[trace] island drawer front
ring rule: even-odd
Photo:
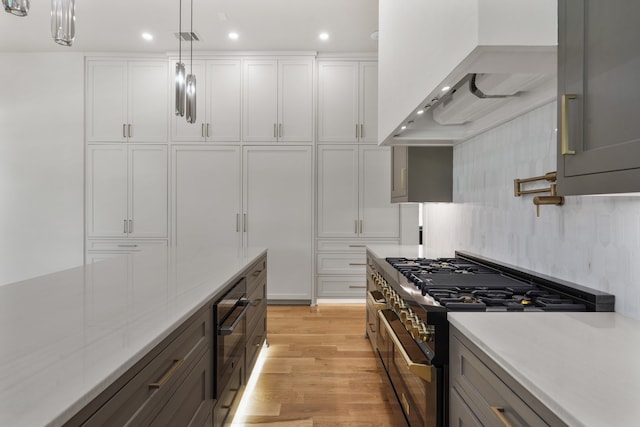
[[[247,295],[251,295],[254,290],[261,284],[266,283],[267,265],[267,260],[266,256],[262,257],[254,264],[248,269],[246,278],[247,280]]]
[[[450,369],[451,393],[458,392],[458,397],[463,396],[468,397],[465,401],[471,411],[480,421],[484,425],[499,425],[501,415],[514,426],[522,426],[541,427],[549,425],[518,395],[509,387],[467,347],[453,334],[450,343]]]
[[[244,390],[243,385],[245,360],[241,360],[234,369],[225,388],[224,388],[215,404],[213,411],[213,419],[215,427],[222,427],[231,424],[232,419],[241,399],[241,395]]]
[[[367,245],[392,244],[396,244],[400,241],[396,240],[379,240],[375,241],[371,240],[349,240],[327,239],[317,239],[316,244],[316,248],[318,252],[343,252],[360,253],[365,254]]]
[[[267,304],[266,284],[262,283],[250,294],[248,296],[250,306],[247,313],[247,334],[249,335],[260,318],[265,316],[265,312]]]
[[[200,359],[184,381],[180,384],[171,400],[158,413],[151,426],[155,427],[168,426],[179,426],[194,427],[211,426],[211,412],[213,407],[212,392],[212,361],[211,352],[209,349]]]
[[[245,353],[246,353],[246,373],[245,384],[247,383],[257,360],[257,357],[262,346],[266,339],[266,311],[260,317],[260,319],[252,331],[247,341]]]
[[[196,364],[210,348],[211,326],[212,319],[210,310],[203,309],[155,348],[160,352],[148,355],[150,360],[143,359],[142,366],[136,365],[128,372],[121,377],[123,384],[118,381],[97,398],[106,400],[92,416],[80,425],[89,426],[118,425],[126,425],[147,426],[153,419],[159,410],[163,407]]]
[[[156,247],[167,247],[167,239],[149,240],[98,240],[92,239],[87,241],[87,251],[111,251],[134,252],[142,251],[147,248]]]
[[[332,253],[317,253],[317,274],[352,275],[364,275],[366,272],[366,257],[364,253],[360,254]]]

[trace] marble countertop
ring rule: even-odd
[[[567,313],[474,313],[452,312],[447,315],[451,324],[464,334],[561,419],[571,426],[605,427],[638,425],[640,416],[640,322],[614,313],[595,312]]]
[[[0,287],[0,426],[60,426],[93,399],[233,280],[239,272],[266,253],[265,249],[244,249],[240,251],[216,250],[194,253],[169,251],[165,248],[145,251],[139,254],[119,257]]]

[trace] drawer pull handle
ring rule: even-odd
[[[253,278],[254,277],[255,277],[259,276],[262,272],[264,270],[258,270],[252,273]]]
[[[256,299],[256,300],[251,302],[251,304],[253,307],[257,307],[258,306],[262,303],[263,299],[259,298],[261,299]]]
[[[365,245],[349,245],[349,247],[354,248],[363,248],[367,246]]]
[[[577,95],[573,94],[563,94],[561,98],[561,155],[576,155],[575,151],[569,148],[570,143],[569,140],[569,101],[577,99]]]
[[[158,389],[162,387],[172,376],[180,367],[184,363],[184,359],[174,359],[172,364],[169,368],[164,374],[157,382],[149,384],[149,389]]]
[[[349,288],[356,289],[366,289],[366,285],[350,285]]]
[[[350,266],[365,266],[368,264],[364,263],[349,263]]]
[[[116,246],[124,248],[135,248],[139,246],[136,244],[119,244]]]
[[[504,414],[505,410],[504,408],[500,407],[493,406],[492,405],[491,410],[501,423],[504,427],[512,427],[512,425],[506,418]]]

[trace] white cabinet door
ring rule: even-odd
[[[361,124],[359,136],[361,142],[368,142],[377,143],[378,109],[378,67],[377,62],[360,62],[360,77],[359,86],[360,90],[359,105],[359,123]]]
[[[166,145],[129,145],[129,194],[128,198],[129,214],[129,237],[144,238],[166,238],[168,234],[168,156]]]
[[[206,114],[207,119],[205,131],[208,140],[215,141],[240,142],[241,102],[241,69],[239,60],[209,60],[207,64]]]
[[[238,249],[241,243],[240,200],[241,183],[240,162],[240,147],[174,146],[172,155],[173,167],[173,207],[172,228],[173,244],[182,250],[193,251],[213,246],[227,248],[232,251]]]
[[[311,142],[313,138],[313,60],[278,60],[278,140],[288,142]]]
[[[362,223],[360,231],[360,237],[393,238],[399,238],[399,205],[390,203],[391,184],[390,149],[386,147],[380,147],[373,145],[362,145],[358,147],[360,152],[359,169],[359,179],[360,185],[359,200],[360,216]]]
[[[167,65],[166,61],[118,61],[90,60],[87,64],[87,92],[86,123],[87,141],[92,142],[117,142],[121,141],[138,142],[166,142],[168,130],[167,108],[169,104],[168,92]]]
[[[88,237],[126,237],[128,216],[127,201],[127,144],[106,144],[104,145],[89,145],[87,151],[87,233]]]
[[[268,298],[278,300],[311,300],[312,266],[312,199],[313,189],[312,146],[301,146],[259,147],[244,147],[243,156],[243,208],[246,218],[245,246],[269,248],[268,287]]]
[[[246,60],[244,64],[243,113],[243,129],[244,141],[260,141],[269,142],[277,140],[277,60]]]
[[[172,140],[177,141],[200,142],[205,140],[205,134],[204,127],[206,124],[206,118],[207,82],[205,71],[206,69],[205,61],[193,61],[193,64],[183,59],[187,73],[193,72],[196,76],[196,123],[187,123],[185,116],[180,116],[175,114],[175,83],[175,63],[178,61],[172,61],[171,76],[170,80],[172,84],[170,103],[170,110],[172,126]]]
[[[358,62],[346,61],[329,61],[318,63],[318,142],[356,142],[359,122],[358,110],[359,96],[359,67]]]
[[[359,218],[358,207],[358,166],[359,158],[357,145],[319,145],[317,149],[318,179],[317,192],[317,231],[318,237],[343,237],[352,238],[358,235]]]
[[[169,104],[167,63],[163,61],[130,61],[128,65],[128,127],[127,132],[130,142],[166,142],[168,138],[168,122],[167,109]]]
[[[91,142],[111,142],[126,141],[126,135],[123,129],[127,122],[127,105],[128,101],[127,88],[128,71],[126,61],[88,61],[87,66],[87,83],[86,132],[87,140]]]
[[[96,237],[167,237],[168,183],[167,147],[162,145],[103,144],[105,145],[89,145],[87,153],[87,236],[91,238]]]

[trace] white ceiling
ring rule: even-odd
[[[369,36],[378,29],[378,0],[193,0],[193,30],[202,40],[193,44],[194,51],[250,50],[311,50],[321,52],[377,52],[377,42]],[[41,51],[118,52],[173,52],[178,50],[178,41],[174,34],[178,29],[179,0],[76,0],[76,38],[71,48],[56,45],[51,38],[49,2],[44,0],[32,0],[28,17],[16,17],[0,10],[0,51],[9,52]],[[182,0],[183,15],[182,30],[189,31],[190,0]],[[143,30],[152,33],[155,39],[148,43],[140,37]],[[324,30],[330,34],[329,41],[319,41],[318,34]],[[233,42],[226,35],[235,30],[241,37]],[[183,51],[189,48],[188,43],[183,43]]]

